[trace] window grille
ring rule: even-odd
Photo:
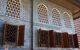
[[[6,11],[6,15],[12,17],[19,18],[20,8],[20,4],[19,0],[8,0],[7,5]]]
[[[54,8],[53,10],[52,8],[52,21],[54,25],[61,26],[60,15],[60,13],[58,9]]]
[[[44,23],[48,23],[48,11],[47,7],[43,4],[40,4],[38,7],[38,18],[39,22]]]

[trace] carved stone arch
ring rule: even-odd
[[[65,27],[69,28],[73,27],[71,25],[70,14],[68,12],[64,12],[63,15],[64,17]]]
[[[60,14],[60,12],[57,8],[53,8],[52,11],[52,21],[54,25],[61,26]]]
[[[38,10],[37,8],[38,12],[38,18],[39,22],[44,23],[46,23],[47,25],[48,21],[48,8],[45,6],[47,5],[45,5],[41,3],[41,4],[38,5]]]

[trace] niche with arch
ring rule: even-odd
[[[54,25],[61,26],[60,15],[60,13],[58,9],[54,8],[52,10],[52,22]]]
[[[72,28],[71,22],[70,18],[71,19],[69,14],[66,12],[63,13],[64,19],[65,24],[64,24],[66,28]]]
[[[43,4],[39,4],[38,7],[38,18],[39,22],[44,23],[46,23],[47,25],[48,21],[48,8]]]

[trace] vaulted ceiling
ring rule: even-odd
[[[48,0],[54,3],[64,7],[72,11],[74,18],[76,18],[80,16],[80,0]]]

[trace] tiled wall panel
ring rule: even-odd
[[[5,16],[6,11],[7,1],[8,0],[0,0],[0,15],[4,15]]]
[[[3,17],[3,18],[0,18],[1,20],[6,21],[11,24],[10,24],[21,25],[21,24],[24,24],[25,25],[25,33],[24,34],[26,35],[24,36],[24,46],[22,46],[21,48],[27,48],[27,49],[30,49],[31,48],[31,23],[30,22],[31,22],[31,3],[30,3],[31,1],[30,0],[0,0],[0,15],[4,15],[4,16],[0,16],[0,17]],[[18,17],[21,18],[18,20],[16,18]],[[11,12],[13,16],[11,16]],[[19,13],[19,14],[15,14],[15,13]],[[17,17],[15,15],[19,15]],[[18,7],[18,6],[20,6]],[[21,7],[19,8],[19,7]],[[8,8],[10,8],[8,9]],[[7,7],[6,6],[7,6]],[[10,6],[11,6],[11,7]],[[14,11],[15,10],[15,11]],[[17,11],[16,10],[17,10]],[[16,12],[15,11],[16,11]],[[4,17],[5,16],[5,17]],[[5,20],[6,19],[6,20]],[[0,22],[1,23],[1,22]]]
[[[37,45],[38,43],[37,43],[37,36],[38,34],[37,34],[37,31],[38,29],[43,29],[43,30],[54,30],[59,32],[68,32],[69,34],[74,34],[75,32],[74,32],[74,29],[73,29],[74,27],[72,26],[73,24],[72,22],[73,22],[72,16],[70,11],[64,8],[57,5],[47,1],[47,0],[46,1],[45,0],[35,0],[33,1],[33,48],[34,50],[37,48],[37,49],[40,49],[40,48],[38,48],[38,46]],[[69,28],[66,28],[66,26],[65,26],[64,15],[63,14],[65,12],[69,13],[70,16],[70,21],[68,22],[68,20],[67,21],[68,23],[71,22],[71,23],[70,23],[71,25],[68,25]],[[59,10],[59,12],[55,12],[54,10],[52,15],[52,9],[55,8]],[[55,22],[53,22],[54,18],[51,17],[56,17],[57,16],[57,18],[55,18]],[[39,7],[39,5],[43,5],[41,6],[42,8]],[[39,17],[43,17],[42,19],[39,18]],[[45,49],[42,50],[49,50],[45,48]],[[40,20],[43,20],[41,23]],[[57,23],[57,24],[54,25],[54,23]],[[63,50],[67,50],[67,49],[63,49]],[[47,9],[43,8],[46,7]],[[47,17],[48,17],[48,20],[47,20]],[[51,5],[53,5],[52,7]],[[60,17],[59,19],[58,17]],[[46,21],[48,21],[48,23]],[[53,14],[55,14],[53,15]],[[48,16],[46,17],[46,16]],[[45,21],[43,22],[43,21]],[[71,28],[69,29],[69,28]],[[45,10],[44,9],[45,9]],[[69,18],[68,18],[69,19]],[[58,22],[58,23],[57,22]],[[60,27],[59,27],[60,26]],[[69,26],[70,26],[70,27]],[[53,48],[52,49],[53,49]],[[57,49],[58,50],[58,49]]]
[[[74,20],[75,32],[76,33],[78,38],[79,47],[80,49],[80,18]]]
[[[29,21],[30,23],[31,19],[31,1],[29,0],[20,0],[20,20],[25,21]]]

